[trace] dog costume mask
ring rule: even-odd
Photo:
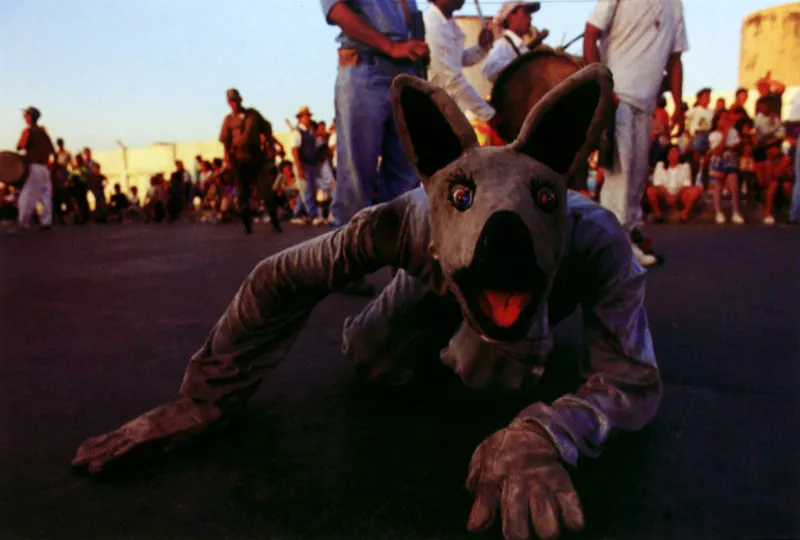
[[[190,359],[177,401],[153,409],[110,433],[86,440],[72,463],[96,472],[134,448],[157,442],[172,444],[190,434],[200,432],[244,406],[263,378],[284,358],[316,304],[353,279],[387,266],[399,269],[389,285],[361,313],[344,321],[343,353],[357,371],[370,379],[401,383],[413,376],[416,360],[439,357],[470,386],[483,387],[495,382],[512,389],[538,381],[552,343],[550,327],[581,307],[586,341],[590,353],[581,366],[586,382],[576,391],[548,404],[537,402],[524,409],[512,422],[479,445],[470,461],[467,486],[476,496],[467,526],[474,532],[488,528],[500,507],[505,538],[530,538],[531,528],[542,538],[556,537],[562,526],[575,531],[583,526],[582,510],[565,465],[577,465],[579,454],[595,458],[613,430],[640,430],[654,415],[660,402],[661,386],[644,308],[644,274],[614,216],[585,197],[567,190],[567,177],[585,161],[596,143],[611,101],[612,79],[606,67],[592,64],[550,91],[530,112],[516,140],[506,147],[480,148],[469,123],[446,92],[410,75],[396,78],[392,91],[395,118],[406,152],[422,178],[422,186],[392,201],[363,210],[344,227],[287,249],[262,261],[249,275],[203,345]]]

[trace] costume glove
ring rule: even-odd
[[[182,399],[154,409],[134,419],[112,432],[87,439],[78,449],[72,465],[76,467],[87,467],[90,473],[99,473],[109,462],[117,460],[135,448],[140,449],[160,445],[161,450],[168,451],[184,440],[203,431],[206,427],[220,419],[221,411],[217,406],[208,404],[198,404],[188,399]]]
[[[558,452],[543,429],[533,421],[518,418],[507,427],[493,434],[478,446],[471,459],[467,487],[474,494],[475,499],[468,523],[468,531],[481,532],[490,527],[494,520],[497,508],[501,507],[503,536],[507,540],[526,540],[531,538],[531,521],[536,535],[543,539],[554,539],[560,535],[562,521],[567,530],[578,531],[583,528],[584,519],[580,501],[567,471],[560,462]]]

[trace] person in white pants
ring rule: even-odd
[[[683,131],[682,88],[682,68],[681,55],[688,47],[681,0],[639,0],[633,1],[599,0],[587,22],[584,37],[584,57],[587,63],[602,62],[613,73],[616,103],[615,156],[612,168],[607,172],[600,196],[600,203],[614,213],[627,234],[633,238],[637,230],[643,224],[641,202],[647,184],[652,112],[659,96],[666,68],[670,91],[676,105],[672,120],[679,134]],[[657,259],[651,254],[646,254],[632,239],[632,248],[641,264],[648,266],[656,263]]]
[[[16,150],[24,152],[29,164],[29,173],[18,199],[18,224],[22,227],[30,227],[37,202],[41,202],[44,209],[40,219],[41,226],[48,230],[52,224],[52,182],[49,170],[47,166],[51,158],[55,156],[55,149],[49,136],[45,130],[37,124],[41,114],[39,110],[34,107],[29,107],[23,111],[27,127],[22,131]]]

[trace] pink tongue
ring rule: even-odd
[[[531,299],[532,295],[525,293],[513,293],[501,291],[487,291],[480,292],[478,297],[480,305],[485,314],[490,317],[497,326],[505,328],[514,324],[519,317],[522,311]]]

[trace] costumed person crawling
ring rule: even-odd
[[[533,403],[477,447],[468,466],[467,487],[476,496],[466,527],[476,533],[491,526],[499,508],[505,538],[556,537],[562,529],[579,530],[584,526],[583,511],[568,470],[578,464],[579,456],[597,457],[612,432],[640,430],[655,416],[663,391],[644,308],[645,274],[615,216],[594,202],[567,189],[567,179],[595,147],[611,103],[613,84],[609,69],[595,63],[560,83],[533,107],[516,140],[504,147],[480,147],[466,118],[445,91],[410,75],[398,75],[391,88],[394,113],[404,148],[422,178],[422,186],[387,203],[361,210],[347,225],[266,258],[250,273],[200,349],[190,358],[178,399],[146,413],[112,432],[89,439],[79,448],[72,464],[96,472],[136,448],[155,444],[160,450],[217,425],[243,407],[263,379],[284,358],[317,303],[355,278],[388,266],[398,269],[392,281],[360,314],[344,322],[344,356],[369,379],[401,383],[410,379],[421,351],[431,342],[448,343],[439,356],[470,388],[499,383],[513,389],[537,383],[547,366],[548,351],[553,348],[552,328],[580,306],[589,356],[584,359],[585,384],[551,403]],[[450,315],[430,318],[431,309]]]

